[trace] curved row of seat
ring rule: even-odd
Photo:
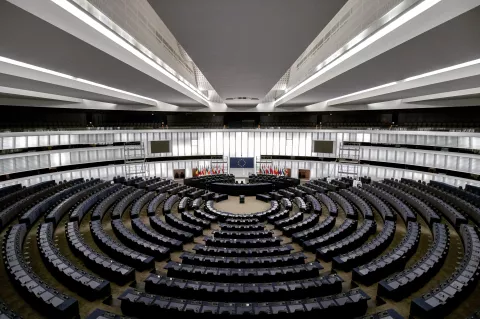
[[[110,195],[97,205],[92,213],[91,218],[92,221],[98,220],[102,220],[105,214],[108,210],[110,208],[118,201],[134,191],[134,188],[129,187],[125,187],[119,189],[114,193]]]
[[[244,225],[234,224],[220,223],[219,225],[221,230],[234,231],[256,231],[263,230],[265,226],[264,224],[259,224],[261,223],[255,224],[248,224]]]
[[[200,254],[216,256],[242,256],[249,257],[268,256],[288,255],[293,249],[292,245],[287,245],[272,247],[248,248],[235,248],[219,247],[207,246],[198,244],[194,246],[193,250]]]
[[[434,223],[432,227],[433,241],[430,246],[427,253],[417,262],[408,268],[385,279],[379,282],[377,294],[395,300],[400,300],[404,298],[420,288],[441,268],[447,255],[450,241],[447,227],[443,224],[439,223]]]
[[[278,229],[283,229],[288,226],[297,223],[301,222],[303,219],[303,213],[299,211],[293,215],[292,216],[281,219],[274,222],[275,227],[280,228]]]
[[[296,188],[301,191],[307,194],[313,195],[315,192],[315,190],[307,186],[303,185],[298,185]],[[297,196],[299,196],[298,194]]]
[[[211,222],[215,222],[217,221],[217,217],[211,214],[205,212],[201,210],[197,209],[198,210],[194,210],[194,216],[195,216],[202,219],[207,220]]]
[[[224,221],[227,223],[232,224],[247,225],[252,224],[256,224],[260,223],[260,220],[257,218],[236,218],[232,217],[234,218],[228,218]]]
[[[49,194],[50,196],[39,202],[37,204],[30,208],[20,217],[19,222],[24,223],[30,228],[40,217],[50,210],[53,205],[61,200],[65,199],[69,196],[82,189],[83,185],[83,179],[79,179],[71,182],[63,183],[62,187],[55,190],[57,192]]]
[[[181,216],[182,220],[190,224],[192,224],[204,228],[202,229],[209,228],[211,224],[212,223],[208,220],[206,220],[196,216],[190,212],[185,211],[181,213]]]
[[[463,214],[468,216],[477,226],[480,225],[480,205],[476,206],[470,202],[460,197],[453,195],[447,191],[439,187],[439,188],[434,187],[431,180],[430,186],[422,185],[431,193],[437,197],[445,200],[448,204],[453,205],[457,209],[464,213]],[[476,194],[472,196],[477,196]]]
[[[170,213],[171,211],[171,210],[177,201],[179,201],[180,198],[176,195],[172,195],[169,189],[169,194],[171,194],[171,196],[167,198],[164,202],[163,209],[163,214],[166,215]]]
[[[98,179],[96,180],[92,180],[83,184],[84,185],[80,188],[73,194],[57,205],[46,215],[45,220],[47,222],[52,222],[54,225],[56,227],[65,214],[75,208],[78,204],[91,195],[97,193],[97,192],[106,188],[111,184],[107,182],[102,182]]]
[[[267,230],[261,229],[263,230],[249,231],[240,231],[220,230],[216,230],[212,232],[212,235],[217,238],[243,239],[269,238],[273,237],[273,232],[269,230]]]
[[[336,217],[334,216],[328,216],[326,219],[321,222],[316,224],[312,227],[299,232],[294,233],[292,234],[292,238],[297,241],[304,241],[317,237],[321,236],[327,233],[332,230],[335,225],[336,221]]]
[[[267,247],[280,246],[282,239],[277,237],[263,238],[243,239],[221,238],[214,237],[210,237],[204,236],[205,245],[214,247],[237,248],[254,248]]]
[[[295,194],[294,193],[289,191],[285,189],[280,189],[282,190],[278,190],[278,194],[279,193],[285,198],[289,199],[293,199],[295,196]]]
[[[298,197],[298,196],[294,198],[294,202],[297,206],[300,212],[305,213],[303,212],[307,212],[307,206],[305,202],[302,197]]]
[[[432,180],[429,183],[431,186],[442,189],[477,206],[480,206],[480,195],[476,194],[473,193],[451,185],[445,183]]]
[[[401,184],[409,186],[405,187],[416,196],[421,199],[425,201],[442,213],[442,214],[454,227],[458,228],[462,224],[467,223],[467,219],[453,207],[442,200],[430,194],[425,192],[425,189],[421,189],[422,184],[415,181],[402,178],[402,182]]]
[[[235,257],[213,256],[189,253],[185,252],[180,256],[183,264],[213,267],[230,268],[260,268],[284,266],[299,265],[304,263],[306,256],[301,252],[286,255],[274,256],[246,257]]]
[[[338,212],[337,207],[332,199],[325,194],[323,193],[318,193],[315,195],[318,200],[319,200],[326,206],[328,211],[331,216],[337,216],[338,214]]]
[[[132,289],[128,289],[120,296],[122,312],[128,315],[134,315],[140,318],[149,318],[164,314],[166,315],[174,313],[197,314],[205,316],[247,315],[272,316],[285,316],[289,315],[296,316],[300,315],[310,318],[316,318],[319,316],[336,316],[344,318],[352,318],[365,313],[367,308],[367,301],[371,298],[360,289],[353,289],[345,293],[324,297],[285,301],[280,302],[250,303],[223,303],[203,301],[196,301],[185,299],[180,299],[149,294],[138,291]]]
[[[309,251],[316,251],[317,248],[323,247],[338,241],[345,238],[351,234],[356,230],[357,226],[357,220],[351,219],[345,219],[339,227],[333,231],[327,233],[314,238],[302,241],[301,245],[305,249]]]
[[[459,227],[459,231],[464,247],[464,255],[460,264],[452,275],[444,282],[434,289],[418,298],[414,299],[411,304],[410,313],[413,316],[417,316],[423,318],[433,318],[442,316],[446,313],[448,313],[474,289],[478,280],[480,265],[480,240],[477,232],[473,226],[463,224]]]
[[[203,230],[204,229],[200,226],[195,225],[182,220],[173,214],[168,214],[166,215],[165,216],[165,221],[171,226],[183,231],[191,233],[195,236],[198,236],[202,234]]]
[[[194,190],[189,192],[187,195],[191,198],[194,199],[200,199],[201,201],[201,196],[206,193],[206,191],[202,189],[198,189],[194,188]]]
[[[21,319],[21,317],[11,310],[1,301],[0,302],[0,318],[7,319]],[[14,191],[13,189],[12,193]]]
[[[280,202],[284,209],[290,211],[292,210],[293,205],[290,199],[285,197],[281,199]]]
[[[395,222],[388,220],[384,222],[382,230],[372,239],[356,249],[335,257],[333,259],[332,268],[346,271],[350,271],[354,267],[362,264],[377,256],[389,246],[392,241],[395,234],[396,226]],[[362,241],[360,235],[352,246],[356,245]],[[373,229],[373,234],[376,232]]]
[[[140,217],[140,213],[143,207],[152,200],[155,196],[155,192],[145,192],[140,198],[136,198],[134,203],[131,209],[130,216],[132,219]]]
[[[140,218],[135,218],[131,220],[131,226],[135,233],[143,239],[147,241],[163,247],[169,248],[173,250],[178,250],[182,248],[183,242],[179,240],[169,237],[155,231],[148,227],[143,222]]]
[[[70,221],[74,221],[81,222],[86,214],[99,202],[118,191],[123,187],[121,184],[113,184],[93,194],[88,198],[77,206],[75,208],[70,214],[69,219]]]
[[[46,181],[35,184],[28,187],[23,188],[21,187],[15,186],[11,188],[7,187],[1,189],[4,193],[0,199],[0,210],[4,210],[10,206],[18,201],[45,189],[49,188],[56,185],[56,183],[53,179],[49,181]],[[62,185],[62,182],[58,183]]]
[[[341,195],[335,192],[330,192],[329,191],[328,196],[336,202],[342,209],[348,218],[353,219],[358,219],[358,215],[356,211],[354,210],[352,205],[350,204],[348,200]]]
[[[341,293],[343,279],[336,274],[325,275],[319,277],[289,281],[257,283],[232,283],[201,281],[195,281],[151,274],[145,280],[145,291],[149,293],[179,298],[224,302],[264,302],[288,300],[302,298],[315,298]]]
[[[179,193],[181,191],[187,188],[189,186],[184,185],[180,185],[176,184],[178,185],[174,187],[169,189],[167,192],[169,195],[175,195]]]
[[[0,207],[3,207],[3,198],[9,195],[22,189],[22,184],[12,184],[14,185],[5,186],[1,188],[0,189]],[[2,304],[0,300],[0,305],[3,305],[3,302]]]
[[[188,242],[193,240],[194,234],[189,232],[178,229],[168,224],[163,221],[157,216],[151,216],[150,219],[150,225],[153,229],[159,233],[169,237],[171,237],[180,241],[184,242]]]
[[[160,182],[163,180],[159,177],[155,177],[151,178],[137,182],[134,186],[137,188],[142,189],[146,189],[147,187],[159,182]]]
[[[8,194],[2,198],[0,200],[3,204],[0,213],[0,230],[1,230],[10,223],[18,216],[22,214],[31,207],[50,195],[55,193],[66,187],[64,183],[56,185],[54,180],[48,182],[40,183],[38,186],[34,185]]]
[[[330,261],[333,257],[344,253],[354,249],[360,246],[367,240],[370,235],[375,234],[376,230],[376,222],[373,220],[364,220],[361,226],[354,232],[349,236],[325,246],[317,248],[316,253],[318,257],[326,261]]]
[[[374,194],[368,191],[361,188],[352,188],[352,192],[364,199],[379,213],[384,221],[394,221],[396,220],[396,216],[384,202]]]
[[[196,210],[200,208],[203,204],[203,199],[200,197],[196,198],[190,203],[190,208],[194,210]]]
[[[401,217],[405,223],[411,222],[410,221],[414,222],[418,219],[416,215],[405,203],[389,193],[381,189],[377,186],[375,184],[371,185],[366,184],[366,185],[361,186],[366,190],[374,194],[378,197],[383,200],[396,210],[396,211]]]
[[[116,219],[111,221],[113,231],[118,238],[127,246],[137,251],[154,257],[158,261],[165,259],[169,254],[170,250],[166,247],[151,242],[143,239],[137,235],[131,232],[123,223],[121,219]]]
[[[431,228],[434,223],[440,222],[440,217],[425,203],[414,196],[400,189],[396,186],[391,185],[384,182],[384,183],[377,182],[373,182],[373,186],[374,185],[387,192],[395,196],[403,201],[408,205],[413,208],[416,212],[422,216],[422,217]]]
[[[185,211],[189,206],[192,200],[188,197],[182,197],[180,201],[178,207],[178,212],[181,213]]]
[[[297,265],[267,268],[225,268],[198,266],[184,264],[170,261],[165,267],[168,276],[185,279],[224,282],[259,282],[280,281],[295,280],[316,277],[319,275],[319,270],[323,269],[319,262],[315,262]]]
[[[33,306],[37,308],[42,312],[56,318],[73,318],[79,314],[79,306],[77,300],[56,290],[40,279],[26,262],[22,253],[24,241],[28,231],[27,223],[20,223],[7,230],[3,244],[2,252],[5,269],[13,284],[19,291],[24,298]]]
[[[41,224],[37,231],[37,243],[42,259],[50,271],[54,274],[56,278],[76,292],[80,295],[91,300],[97,299],[109,295],[111,290],[109,282],[92,274],[82,270],[77,267],[71,262],[65,258],[55,246],[53,242],[54,224],[50,222]]]
[[[170,180],[165,180],[161,179],[157,181],[146,186],[146,190],[149,191],[153,191],[157,190],[162,186],[166,186],[173,182]]]
[[[167,194],[165,193],[158,193],[149,203],[148,207],[147,208],[147,215],[149,216],[153,216],[155,215],[158,208],[165,200],[167,198]]]
[[[355,205],[363,216],[363,218],[369,220],[373,220],[374,218],[372,210],[368,204],[359,196],[354,193],[350,190],[346,189],[340,189],[339,194],[346,198],[348,200]]]
[[[328,191],[323,187],[310,182],[308,182],[303,185],[306,187],[308,187],[316,191],[314,192],[316,193],[325,193]]]
[[[290,236],[294,233],[298,233],[299,232],[310,228],[313,227],[318,224],[319,218],[320,218],[318,214],[312,213],[309,217],[294,224],[289,224],[291,225],[281,227],[284,234]]]
[[[154,259],[153,257],[135,250],[131,249],[114,239],[106,233],[102,226],[101,220],[92,220],[90,223],[90,228],[92,236],[96,244],[105,252],[110,256],[113,256],[114,259],[126,264],[140,271],[153,268],[154,266]]]
[[[352,278],[355,280],[367,285],[370,285],[388,276],[397,271],[400,271],[404,269],[407,262],[417,249],[419,243],[421,226],[417,223],[413,222],[408,222],[405,235],[400,243],[396,247],[386,254],[382,255],[375,259],[353,269]]]
[[[156,189],[156,192],[160,193],[164,193],[168,195],[168,191],[172,189],[177,187],[178,185],[178,184],[173,182],[173,183],[162,186]]]
[[[128,206],[129,206],[133,203],[138,199],[142,197],[146,192],[142,189],[136,189],[131,193],[121,199],[115,206],[111,214],[111,216],[112,220],[121,219]]]
[[[73,253],[82,260],[88,268],[99,274],[99,275],[119,284],[124,284],[135,279],[135,270],[131,267],[116,261],[109,257],[98,252],[86,243],[82,237],[79,230],[79,225],[77,221],[67,222],[65,229],[68,244]]]
[[[290,210],[285,209],[273,215],[268,216],[267,219],[269,223],[272,223],[279,220],[283,219],[288,218],[290,214]]]
[[[312,195],[307,195],[306,198],[307,202],[309,203],[314,214],[322,215],[322,208],[317,198],[316,198]]]

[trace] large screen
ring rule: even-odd
[[[151,141],[151,153],[155,154],[156,153],[169,153],[170,151],[170,141],[168,140],[163,140],[161,141]]]
[[[230,168],[254,168],[254,158],[249,158],[235,157],[231,157],[230,160]]]
[[[321,140],[323,141],[313,141],[313,152],[318,153],[334,153],[334,141],[327,141]]]

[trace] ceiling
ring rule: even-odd
[[[0,1],[0,56],[9,58],[106,85],[119,89],[138,94],[170,104],[191,106],[200,104],[181,93],[139,71],[58,28],[6,1]],[[51,88],[48,93],[62,95],[69,94],[62,87]],[[82,98],[87,99],[91,97],[86,95]]]
[[[285,111],[290,112],[310,110],[306,106],[413,76],[480,58],[480,6],[460,15],[341,74],[282,104],[275,109],[271,106],[257,105],[344,5],[348,0],[142,0],[148,2],[202,72],[227,105],[205,106],[147,74],[150,69],[141,71],[120,60],[107,53],[6,1],[0,1],[0,57],[5,57],[91,81],[174,105],[165,107],[170,111],[255,112]],[[4,74],[0,66],[0,86],[123,105],[126,110],[133,103],[117,97],[96,93]],[[409,98],[433,94],[480,87],[480,75],[466,78],[358,99],[347,103],[351,106]],[[132,105],[133,110],[151,111],[150,105],[140,108],[136,105]],[[95,35],[101,44],[108,39]],[[227,98],[248,97],[240,100],[227,100]],[[455,5],[454,0],[442,0]],[[331,105],[329,110],[335,110],[335,105]],[[0,96],[5,100],[11,96]],[[17,0],[26,3],[30,0]]]
[[[283,106],[299,106],[308,105],[397,81],[428,72],[480,58],[480,7],[476,8],[457,17],[398,46],[310,90],[287,102]],[[396,94],[396,98],[410,97],[410,94]],[[454,85],[448,91],[457,90]],[[386,96],[380,100],[389,101]],[[422,93],[421,88],[415,92]],[[424,92],[429,92],[427,87]],[[480,86],[479,81],[476,86]]]
[[[151,5],[219,94],[224,99],[232,97],[251,97],[261,99],[266,95],[300,55],[329,22],[347,1],[342,0],[203,0],[148,0]],[[243,101],[244,104],[258,104],[258,101]]]

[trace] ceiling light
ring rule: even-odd
[[[209,101],[205,96],[196,90],[193,86],[186,83],[171,73],[140,51],[114,32],[67,0],[50,0],[54,3],[99,32],[137,57],[179,84],[186,89],[208,103]],[[134,38],[122,29],[123,34],[132,39]],[[152,54],[152,58],[159,59]],[[114,21],[109,20],[110,24]]]
[[[6,63],[37,71],[40,72],[52,75],[83,83],[102,88],[110,90],[134,97],[145,99],[154,102],[156,105],[159,101],[140,95],[126,91],[111,87],[98,83],[83,79],[51,70],[33,65],[8,58],[0,56],[0,62]]]
[[[333,68],[369,46],[409,21],[420,14],[429,9],[441,1],[442,0],[425,0],[420,3],[396,19],[391,22],[381,29],[352,48],[324,67],[320,69],[314,74],[286,93],[276,100],[276,104],[283,100],[306,85]],[[332,56],[338,55],[336,51]],[[325,60],[331,60],[331,56]]]
[[[352,93],[342,96],[331,99],[326,101],[326,103],[328,103],[337,100],[365,93],[379,89],[385,88],[396,84],[399,82],[393,82],[386,84],[375,87],[360,91]]]
[[[476,59],[478,60],[475,60],[459,64],[441,69],[429,72],[419,75],[411,77],[408,78],[404,80],[406,82],[430,76],[447,72],[466,67],[471,66],[476,64],[480,64],[480,59]]]
[[[401,81],[397,82],[393,82],[379,86],[364,90],[331,99],[326,101],[326,103],[360,94],[395,85],[401,83],[416,80],[427,77],[447,72],[467,67],[478,64],[480,64],[480,59],[467,62],[444,68],[429,72],[419,75],[407,78]]]

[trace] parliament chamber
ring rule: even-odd
[[[119,319],[252,317],[257,318],[480,319],[480,98],[480,0],[0,0],[0,319]]]

